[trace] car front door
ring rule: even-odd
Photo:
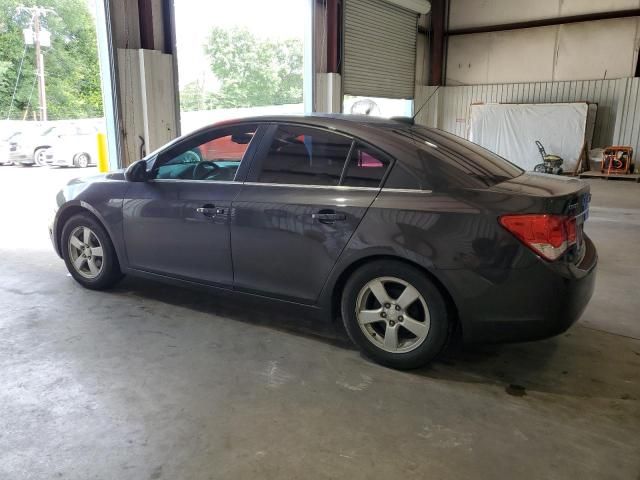
[[[214,129],[186,139],[149,162],[150,181],[142,183],[132,183],[123,204],[124,236],[129,267],[139,270],[224,287],[232,287],[233,275],[229,237],[229,223],[231,202],[240,191],[247,163],[257,143],[259,132],[258,125],[252,124]]]
[[[233,251],[234,285],[236,289],[309,304],[315,302],[335,262],[378,192],[383,177],[391,161],[381,153],[359,143],[347,136],[329,130],[297,125],[272,125],[262,141],[260,151],[255,157],[245,184],[237,198],[233,202],[233,220],[231,224],[231,239]]]

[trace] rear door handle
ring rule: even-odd
[[[342,221],[346,220],[346,214],[338,213],[332,210],[322,210],[317,213],[312,214],[313,219],[325,224],[329,224],[334,223],[338,221]]]

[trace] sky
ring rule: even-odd
[[[202,80],[204,75],[209,74],[210,70],[207,59],[203,52],[203,45],[212,26],[248,28],[254,35],[264,38],[297,38],[304,39],[306,0],[186,0],[174,0],[175,11],[179,82],[181,87],[195,80]]]

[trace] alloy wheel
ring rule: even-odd
[[[42,148],[44,149],[39,149],[36,151],[35,158],[35,163],[39,166],[45,166],[47,165],[46,158],[46,149]]]
[[[368,340],[382,350],[392,353],[407,353],[419,347],[426,339],[430,329],[430,316],[427,304],[420,292],[407,281],[393,277],[379,277],[371,280],[364,285],[358,294],[356,306],[356,317],[360,328]]]
[[[86,168],[88,166],[89,162],[89,156],[85,153],[83,153],[78,155],[76,159],[78,167],[82,168]]]
[[[69,254],[71,262],[76,272],[85,278],[92,279],[96,278],[101,273],[103,266],[103,247],[95,233],[89,228],[85,226],[77,226],[71,233],[69,237],[68,244]]]

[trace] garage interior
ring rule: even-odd
[[[46,228],[57,191],[66,178],[60,170],[33,170],[33,185],[20,184],[17,169],[0,171],[0,263],[2,347],[0,351],[0,478],[12,479],[392,478],[565,478],[640,479],[640,249],[640,185],[631,178],[583,178],[591,185],[592,202],[586,230],[598,248],[599,262],[596,292],[579,322],[563,335],[542,341],[507,345],[466,346],[455,343],[431,366],[403,373],[374,364],[352,347],[339,320],[329,325],[294,307],[273,306],[129,278],[108,292],[91,292],[74,283],[52,249]],[[305,46],[304,111],[333,114],[343,111],[344,95],[412,100],[416,123],[467,137],[473,109],[478,105],[585,103],[597,105],[589,150],[625,144],[640,152],[640,63],[638,57],[640,6],[637,1],[550,0],[542,2],[519,0],[309,0],[308,37]],[[122,168],[181,134],[174,7],[170,0],[106,0],[96,5],[110,169]]]

